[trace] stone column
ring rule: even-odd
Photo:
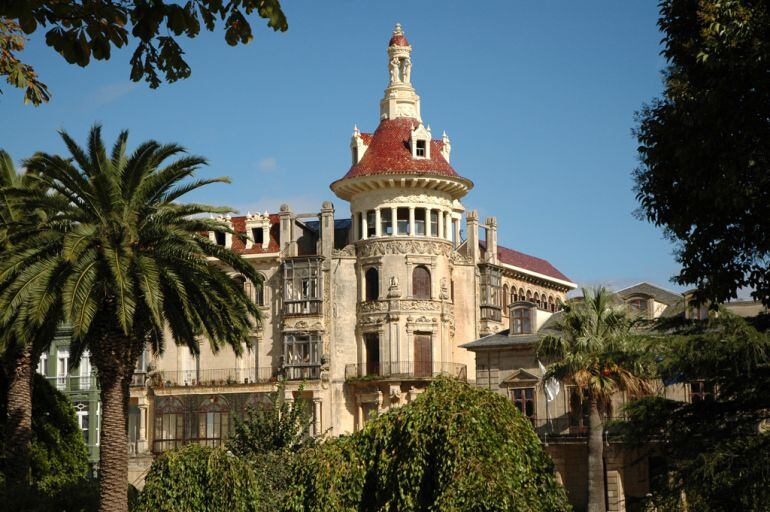
[[[364,211],[361,216],[362,230],[362,239],[365,240],[368,238],[368,226],[367,213],[368,212]]]
[[[397,214],[397,208],[393,207],[391,209],[392,236],[394,236],[398,235],[398,230],[397,232],[398,227]]]
[[[410,236],[414,236],[416,235],[415,212],[415,207],[411,206],[409,208],[409,234]]]
[[[148,416],[148,407],[145,403],[145,405],[139,405],[139,413],[138,436],[138,452],[143,452],[147,451],[147,435],[146,435]]]
[[[438,232],[437,234],[438,238],[444,238],[444,214],[443,210],[439,209],[438,212]]]
[[[375,234],[378,238],[382,236],[382,231],[381,212],[380,208],[376,208],[375,211],[375,224],[376,222],[375,230]]]
[[[446,216],[445,237],[447,240],[451,240],[452,225],[451,224],[451,212],[447,212]]]
[[[433,236],[431,222],[431,216],[432,210],[431,208],[427,208],[425,209],[426,221],[426,226],[425,233],[427,237],[429,237]]]
[[[354,242],[358,240],[359,227],[358,212],[352,212],[352,226],[350,238],[349,242]]]

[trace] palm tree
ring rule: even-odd
[[[241,354],[260,312],[219,262],[257,284],[261,279],[252,266],[231,251],[209,241],[205,231],[232,232],[228,227],[202,214],[225,213],[231,210],[200,204],[181,204],[176,201],[189,192],[215,182],[229,182],[223,178],[188,181],[206,160],[185,154],[182,147],[147,141],[127,156],[127,132],[121,132],[109,156],[102,141],[100,126],[91,128],[87,148],[81,148],[68,134],[60,133],[72,158],[37,153],[25,163],[53,193],[15,189],[12,196],[27,210],[43,209],[49,217],[39,228],[26,233],[0,265],[0,314],[11,315],[33,308],[51,313],[59,302],[65,319],[73,328],[71,351],[74,361],[88,348],[97,371],[102,407],[99,474],[101,511],[127,512],[127,412],[130,380],[137,360],[147,345],[157,353],[163,351],[165,331],[175,343],[189,347],[197,355],[201,337],[207,338],[214,352],[224,345]]]
[[[549,366],[544,378],[555,378],[575,385],[578,400],[588,400],[589,410],[588,464],[588,512],[605,512],[605,501],[603,458],[603,443],[604,421],[610,410],[612,396],[617,392],[625,391],[632,395],[651,392],[652,366],[647,361],[639,344],[635,344],[631,331],[632,322],[623,304],[616,301],[612,293],[601,287],[593,290],[583,289],[583,298],[565,305],[562,319],[557,323],[556,334],[544,336],[538,345],[538,356],[555,361]]]
[[[32,392],[34,369],[42,351],[51,343],[58,317],[47,318],[41,323],[33,323],[29,315],[12,315],[9,322],[4,322],[0,330],[0,347],[2,351],[2,361],[8,381],[7,400],[7,412],[5,420],[5,471],[8,496],[17,495],[19,490],[29,484],[30,472],[30,449],[32,438]],[[5,254],[11,250],[19,232],[34,229],[34,225],[43,218],[40,211],[27,212],[5,191],[10,188],[23,189],[34,189],[40,185],[31,172],[17,172],[10,154],[0,149],[0,248]],[[26,324],[19,320],[27,320]]]

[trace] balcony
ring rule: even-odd
[[[320,364],[308,364],[306,365],[298,365],[286,366],[284,369],[284,375],[285,379],[290,381],[305,380],[315,380],[320,379]]]
[[[545,443],[566,443],[575,442],[582,443],[586,442],[589,432],[588,421],[580,418],[564,416],[548,420],[542,419],[531,419],[534,429],[539,438]],[[613,429],[612,422],[625,421],[623,417],[605,418],[605,438],[612,437]]]
[[[144,387],[147,377],[147,372],[143,371],[135,371],[133,375],[130,383],[130,387]]]
[[[347,364],[345,370],[345,378],[349,381],[367,381],[390,380],[396,381],[409,380],[429,380],[441,376],[446,376],[463,381],[467,381],[467,369],[465,364],[442,362],[399,361],[397,362],[378,362],[358,364]]]
[[[47,377],[47,380],[57,389],[65,393],[82,392],[98,391],[98,383],[95,374],[89,374],[91,375],[77,376],[73,376],[69,375],[65,376]]]
[[[322,315],[323,310],[322,306],[323,302],[319,299],[307,299],[305,300],[285,300],[283,304],[283,312],[284,316],[318,316]]]
[[[280,369],[268,367],[241,369],[237,368],[172,371],[159,371],[154,374],[152,379],[157,387],[217,386],[242,385],[277,382],[280,378]]]

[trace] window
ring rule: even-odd
[[[262,307],[266,305],[266,301],[264,283],[264,277],[262,282],[255,284],[254,288],[255,292],[255,304]]]
[[[154,439],[153,451],[160,452],[172,449],[182,445],[185,439],[185,410],[184,406],[180,400],[174,397],[156,397],[156,403],[154,433],[153,439]]]
[[[226,233],[218,231],[214,231],[215,240],[216,244],[220,246],[225,246],[226,244]]]
[[[429,270],[424,266],[421,265],[414,268],[412,278],[412,297],[419,299],[431,299],[431,278]]]
[[[527,290],[526,295],[526,299],[528,302],[532,302],[533,298],[532,299],[532,294],[531,290]]]
[[[538,293],[536,292],[534,295],[533,300],[534,302],[537,306],[539,309],[541,306],[540,297]]]
[[[423,159],[426,155],[426,141],[424,140],[417,140],[416,143],[416,151],[415,153],[417,157],[423,157]]]
[[[89,419],[88,410],[88,404],[86,403],[81,402],[73,404],[75,408],[77,421],[83,437],[84,443],[88,446]]]
[[[397,208],[397,235],[409,235],[409,208]]]
[[[532,332],[531,325],[531,312],[530,308],[522,307],[513,309],[513,334],[528,334]]]
[[[512,399],[517,409],[526,417],[531,420],[535,418],[535,398],[534,388],[513,388],[511,391]]]
[[[375,333],[368,333],[364,335],[364,339],[366,354],[366,364],[365,375],[378,375],[380,372],[380,367],[379,334]]]
[[[549,296],[548,301],[548,310],[551,312],[555,312],[556,310],[556,306],[555,301],[553,296]]]
[[[431,232],[431,236],[438,237],[439,216],[438,211],[430,211],[430,218]]]
[[[588,432],[590,413],[590,403],[587,396],[587,392],[574,386],[569,386],[568,393],[570,410],[569,415],[569,425],[571,434],[584,434]]]
[[[251,231],[253,241],[255,245],[257,245],[261,246],[263,244],[264,240],[264,232],[263,228],[259,227],[260,228],[252,228]]]
[[[286,377],[290,380],[317,379],[320,375],[321,353],[322,348],[320,335],[316,332],[311,332],[307,333],[290,333],[285,335],[284,340],[284,365],[287,370]]]
[[[381,210],[381,232],[383,236],[389,236],[393,235],[392,213],[392,209],[386,208]]]
[[[65,389],[67,386],[67,380],[68,366],[69,354],[68,350],[61,348],[57,349],[57,365],[56,369],[57,385],[57,389]]]
[[[200,406],[198,413],[198,427],[197,438],[199,444],[214,447],[219,446],[229,435],[230,420],[228,406],[224,399],[219,396],[214,396],[205,400]]]
[[[420,332],[414,334],[414,377],[427,377],[433,375],[432,338],[431,333],[418,333]]]
[[[647,300],[639,298],[635,298],[628,301],[627,303],[631,311],[639,314],[643,314],[647,312]]]
[[[691,403],[695,403],[713,399],[714,393],[714,384],[704,381],[694,381],[690,383],[690,393],[689,397]]]
[[[366,214],[367,224],[367,237],[370,238],[376,236],[376,214],[374,210],[368,210]]]
[[[371,301],[379,299],[379,277],[377,269],[372,267],[366,271],[365,276],[365,301]]]
[[[483,266],[481,270],[480,297],[481,316],[482,320],[486,319],[501,322],[502,288],[502,277],[500,269],[492,266]]]
[[[290,315],[313,314],[321,314],[322,297],[321,292],[321,274],[319,258],[310,258],[306,259],[294,259],[286,260],[284,264],[284,314]]]
[[[415,211],[415,234],[419,236],[426,236],[426,210],[423,208],[416,208]]]
[[[361,212],[357,213],[357,218],[358,230],[357,237],[359,240],[363,239],[363,215]]]

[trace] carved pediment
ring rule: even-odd
[[[506,386],[517,387],[527,385],[532,386],[540,381],[540,377],[521,368],[514,372],[508,377],[500,383],[500,386]]]

